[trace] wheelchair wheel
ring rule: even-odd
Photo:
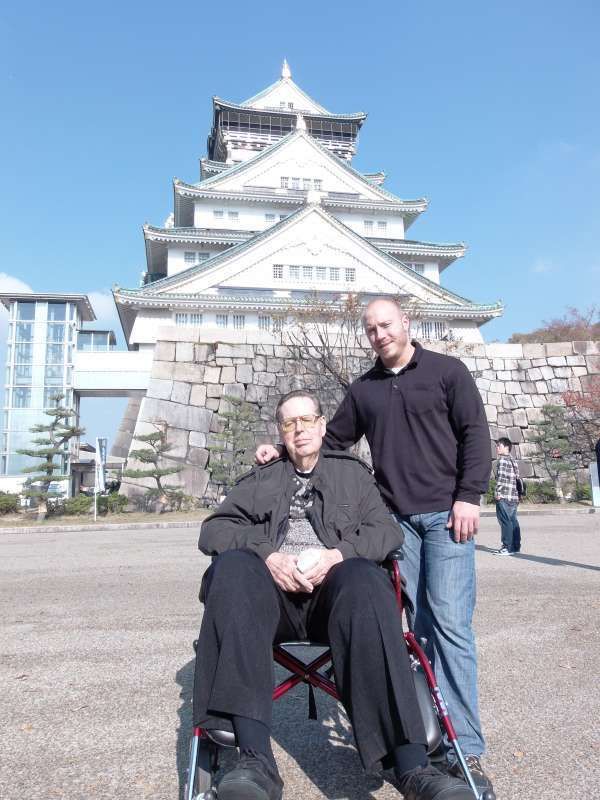
[[[204,738],[197,738],[198,748],[194,772],[191,776],[189,767],[184,793],[184,800],[216,800],[217,795],[213,787],[213,779],[218,767],[218,756],[216,744]],[[192,749],[194,745],[194,737],[190,742],[189,762],[191,762]]]

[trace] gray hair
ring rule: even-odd
[[[316,412],[320,417],[323,414],[320,400],[314,393],[309,390],[303,389],[298,389],[289,392],[280,398],[275,411],[275,418],[277,422],[281,422],[279,415],[280,409],[288,400],[299,397],[308,398],[313,402]]]

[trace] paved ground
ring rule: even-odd
[[[0,606],[2,623],[0,677],[0,796],[5,800],[65,798],[69,800],[144,798],[175,800],[180,797],[189,729],[192,664],[191,642],[196,634],[200,609],[195,596],[205,562],[195,550],[196,532],[190,528],[160,531],[0,534]],[[479,600],[477,616],[483,720],[489,741],[488,769],[494,776],[499,800],[566,800],[600,797],[599,675],[600,651],[600,516],[532,517],[523,523],[524,554],[517,558],[498,558],[489,554],[499,539],[495,520],[484,519],[478,549]],[[301,688],[276,706],[275,748],[286,785],[285,798],[383,800],[400,797],[390,782],[361,774],[345,717],[333,703],[319,697],[319,723],[307,720],[306,690]]]

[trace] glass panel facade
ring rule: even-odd
[[[32,302],[17,302],[17,318],[20,320],[35,320],[35,312],[36,304]]]
[[[66,303],[55,303],[49,302],[48,305],[47,317],[48,321],[62,321],[66,320]]]
[[[50,342],[54,342],[56,343],[63,342],[65,337],[65,326],[62,324],[47,324],[47,340]]]
[[[26,342],[33,341],[34,335],[34,328],[33,323],[29,322],[18,322],[16,325],[16,342]],[[10,339],[10,332],[9,337]]]
[[[78,334],[77,345],[77,349],[83,351],[91,351],[93,346],[92,333],[80,331]]]
[[[54,344],[48,343],[46,349],[46,362],[49,364],[62,364],[64,361],[64,348],[62,344]]]

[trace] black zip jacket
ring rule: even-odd
[[[479,505],[481,494],[487,490],[491,467],[490,433],[482,401],[474,381],[466,366],[459,359],[424,349],[414,341],[415,352],[410,363],[396,375],[385,368],[379,358],[374,367],[354,382],[327,427],[323,446],[333,450],[348,448],[365,435],[370,445],[376,479],[382,494],[391,509],[405,515],[449,510],[456,499]]]
[[[308,518],[321,542],[328,548],[337,548],[344,558],[363,557],[380,563],[385,560],[389,552],[401,546],[404,538],[400,526],[391,518],[367,465],[346,453],[322,451],[311,479],[315,489],[315,499]],[[231,549],[249,548],[265,559],[279,547],[287,532],[290,503],[295,488],[293,481],[294,467],[287,457],[254,468],[239,480],[216,511],[202,523],[198,547],[202,552],[213,556]]]

